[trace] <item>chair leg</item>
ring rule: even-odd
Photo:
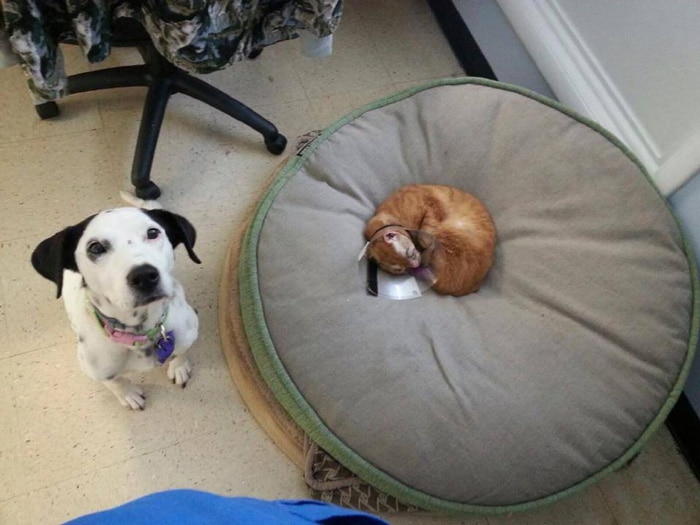
[[[178,73],[173,77],[174,85],[176,91],[201,101],[245,124],[263,135],[267,149],[274,154],[280,154],[286,147],[287,139],[281,135],[273,124],[245,105],[214,87],[196,78],[184,73]]]
[[[127,66],[89,72],[68,76],[67,94],[74,94],[84,92],[122,87],[148,86],[152,77],[147,66]],[[60,114],[58,105],[53,100],[34,106],[38,116],[43,120],[54,118]]]
[[[141,199],[152,200],[160,197],[160,188],[149,179],[160,130],[164,116],[165,110],[169,97],[173,93],[170,78],[154,78],[146,97],[132,166],[131,181],[135,188],[136,195]]]
[[[149,73],[148,67],[143,65],[126,66],[88,72],[69,76],[68,81],[68,93],[72,94],[90,91],[124,87],[148,86],[152,77]]]
[[[49,101],[44,103],[35,105],[35,109],[39,117],[43,120],[54,118],[60,114],[59,106],[53,101]]]
[[[177,68],[163,59],[156,51],[147,46],[140,50],[147,64],[138,66],[127,66],[73,75],[68,78],[68,94],[119,87],[148,86],[131,172],[131,181],[139,198],[150,200],[158,198],[161,193],[157,185],[149,179],[161,127],[168,99],[173,94],[179,92],[201,101],[225,113],[262,134],[268,151],[274,154],[282,154],[288,141],[272,123],[240,102],[217,89]],[[59,109],[54,101],[34,106],[40,118],[47,119],[59,115]]]

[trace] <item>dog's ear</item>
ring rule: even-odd
[[[191,260],[198,264],[202,264],[200,260],[197,256],[193,249],[196,241],[196,231],[190,222],[180,215],[160,209],[153,210],[141,210],[145,213],[152,219],[157,222],[163,227],[170,242],[174,249],[181,243],[184,245]]]
[[[61,298],[64,268],[78,272],[75,256],[77,245],[87,225],[94,216],[91,216],[80,223],[65,229],[42,241],[34,250],[31,257],[31,262],[35,270],[44,277],[57,285],[57,298]]]

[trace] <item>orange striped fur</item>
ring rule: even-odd
[[[437,278],[433,288],[437,293],[461,296],[477,291],[493,263],[496,240],[496,229],[487,208],[474,196],[452,187],[439,185],[409,185],[401,188],[382,202],[365,228],[365,236],[368,241],[381,237],[380,241],[372,242],[368,249],[368,257],[376,262],[383,270],[396,274],[404,273],[418,264],[432,266]],[[441,249],[435,249],[427,238],[419,235],[412,237],[407,230],[419,230],[428,234],[437,241]]]

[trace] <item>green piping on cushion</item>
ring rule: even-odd
[[[528,510],[563,499],[591,485],[629,462],[642,448],[654,432],[662,425],[681,393],[692,363],[700,329],[700,298],[697,268],[692,250],[679,222],[668,205],[667,209],[676,221],[688,261],[692,285],[692,301],[691,328],[686,359],[666,401],[654,419],[631,447],[607,467],[568,488],[543,498],[501,506],[475,505],[445,500],[424,493],[402,483],[364,459],[346,445],[328,429],[298,390],[286,371],[276,352],[266,325],[257,274],[257,248],[262,228],[269,209],[284,186],[299,170],[318,147],[337,130],[367,112],[399,101],[425,90],[441,86],[474,84],[517,93],[563,113],[599,133],[625,154],[641,171],[660,197],[664,198],[643,166],[633,153],[612,134],[593,121],[552,100],[520,87],[484,79],[467,77],[441,79],[410,88],[355,110],[325,129],[299,156],[294,156],[282,170],[256,207],[252,221],[245,234],[239,261],[239,298],[244,329],[253,356],[262,376],[280,403],[311,438],[315,442],[340,462],[370,484],[402,501],[428,510],[450,513],[497,514]]]

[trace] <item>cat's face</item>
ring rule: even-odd
[[[390,230],[384,232],[380,238],[371,242],[368,248],[368,257],[376,262],[381,269],[389,273],[397,275],[404,274],[410,269],[419,267],[421,263],[421,255],[408,234],[398,231]]]

